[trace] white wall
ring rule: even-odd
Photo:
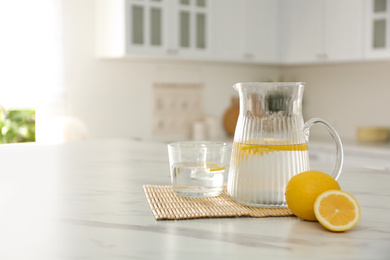
[[[127,138],[135,137],[150,138],[152,130],[152,87],[154,82],[204,83],[203,97],[204,114],[217,116],[221,118],[224,112],[230,105],[230,97],[236,93],[232,87],[236,82],[245,81],[263,81],[278,80],[280,72],[279,67],[251,65],[218,63],[200,62],[188,62],[153,60],[98,60],[95,56],[95,0],[64,0],[64,36],[66,85],[67,91],[68,113],[84,120],[87,125],[90,138],[120,137]]]
[[[390,127],[390,61],[379,61],[375,62],[368,62],[340,64],[283,67],[281,72],[285,81],[303,81],[307,83],[305,89],[303,105],[304,115],[305,120],[315,117],[320,117],[326,120],[334,126],[343,140],[349,141],[356,140],[356,130],[358,126],[381,126]],[[311,131],[311,135],[316,138],[323,138],[328,134],[317,126],[315,130]]]

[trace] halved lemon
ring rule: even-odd
[[[314,206],[314,212],[317,219],[323,226],[329,230],[334,231],[345,231],[350,229],[356,225],[359,221],[361,216],[361,210],[359,205],[356,199],[350,194],[344,191],[338,190],[329,190],[320,194],[316,199]]]

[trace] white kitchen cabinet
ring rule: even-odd
[[[326,0],[325,3],[324,40],[324,51],[326,61],[336,62],[337,61],[360,61],[363,56],[363,2],[366,0]]]
[[[365,52],[370,57],[385,53],[390,54],[389,35],[390,26],[386,26],[390,16],[388,0],[223,0],[96,0],[97,17],[97,53],[99,57],[118,58],[141,56],[179,59],[225,61],[265,64],[293,64],[350,61],[361,61]],[[365,19],[376,25],[368,35],[375,34],[375,48],[365,48],[365,45],[372,46],[372,38],[369,45],[364,43],[364,39],[370,39],[363,32]],[[367,19],[362,18],[366,12],[366,3],[387,3],[386,11],[373,11]],[[385,36],[378,36],[381,31],[386,31]],[[384,40],[385,47],[380,47]]]
[[[96,1],[97,51],[98,56],[111,58],[118,57],[145,56],[157,57],[194,58],[199,59],[206,58],[210,58],[212,46],[212,39],[210,27],[212,23],[211,19],[212,1],[208,0],[100,0]]]
[[[222,61],[243,61],[244,53],[244,36],[245,38],[244,29],[245,25],[244,21],[245,13],[245,6],[242,0],[216,0],[215,25],[213,29],[215,33],[215,59]]]
[[[323,35],[321,31],[322,23],[322,0],[297,0],[293,1],[283,1],[282,8],[282,30],[281,28],[282,35],[281,37],[282,41],[281,50],[282,62],[287,64],[296,63],[312,62],[318,60],[318,55],[322,54]]]
[[[162,54],[167,49],[168,23],[167,17],[168,13],[167,2],[162,0],[158,1],[146,1],[126,0],[125,18],[126,34],[126,52],[129,53]]]
[[[327,62],[346,61],[356,61],[362,58],[362,0],[296,0],[292,1],[283,1],[282,10],[282,43],[281,50],[282,62],[286,64]]]
[[[216,20],[215,35],[216,48],[215,55],[218,60],[234,61],[254,63],[279,63],[279,50],[278,46],[279,40],[278,38],[280,29],[279,17],[280,1],[276,0],[217,0],[216,12],[215,16]]]
[[[173,51],[178,53],[180,56],[194,58],[211,58],[212,42],[212,35],[211,31],[213,2],[209,0],[172,0],[172,24],[170,32],[171,41],[169,45]]]
[[[279,37],[280,29],[280,15],[279,11],[281,7],[280,1],[276,0],[245,0],[245,25],[244,30],[245,34],[244,41],[244,54],[243,58],[246,60],[258,63],[280,63],[280,58],[279,52],[280,50],[279,45],[280,41]]]
[[[390,58],[390,0],[366,0],[365,3],[365,27],[366,35],[365,39],[364,58],[367,59],[373,59]]]

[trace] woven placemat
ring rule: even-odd
[[[225,189],[223,193],[217,197],[201,198],[190,198],[177,196],[173,191],[171,186],[143,185],[144,191],[154,216],[156,220],[175,220],[182,219],[205,218],[228,217],[239,217],[243,216],[250,217],[260,217],[283,216],[293,216],[292,212],[287,208],[262,208],[245,206],[234,201],[229,197]]]

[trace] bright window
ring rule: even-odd
[[[12,1],[0,1],[0,30],[1,34],[0,61],[0,69],[1,73],[0,82],[0,105],[7,110],[33,109],[37,109],[37,124],[44,123],[44,120],[40,121],[38,112],[41,108],[45,109],[56,100],[64,93],[63,53],[62,49],[61,0],[12,0]]]

